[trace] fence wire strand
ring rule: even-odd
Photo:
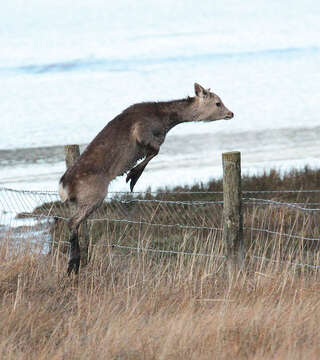
[[[294,193],[298,194],[309,193],[320,193],[320,189],[285,189],[281,190],[243,190],[242,193],[245,194],[269,194]],[[181,194],[186,195],[193,194],[191,195],[202,194],[223,194],[223,191],[163,191],[134,192],[129,193],[131,194],[141,195],[145,196],[147,194],[161,195],[164,194],[172,195]],[[31,190],[15,189],[4,187],[0,187],[0,191],[7,191],[23,193],[36,193],[42,195],[49,194],[58,195],[57,191],[53,190]],[[120,194],[118,195],[129,194],[125,191],[120,191],[112,192],[112,191],[108,193],[114,195]]]
[[[222,221],[223,200],[202,200],[196,195],[222,195],[222,192],[206,191],[200,192],[151,192],[143,193],[137,192],[130,194],[123,192],[110,193],[103,206],[88,222],[91,230],[95,226],[100,235],[107,230],[118,240],[105,246],[127,250],[191,256],[216,257],[211,251],[217,239],[221,239],[223,230]],[[36,234],[52,245],[57,243],[51,228],[61,221],[59,230],[62,234],[71,213],[70,205],[60,202],[57,191],[44,191],[18,190],[0,187],[0,239],[8,228],[18,238],[22,239]],[[253,239],[263,239],[264,234],[271,236],[275,239],[295,240],[317,244],[320,240],[319,218],[320,202],[289,202],[251,197],[243,197],[244,213],[245,219],[260,208],[267,220],[260,224],[257,218],[251,217],[243,228]],[[284,190],[272,191],[243,191],[243,194],[318,194],[320,190]],[[150,227],[157,241],[153,248],[144,244],[134,244],[137,238],[149,239]],[[160,195],[187,195],[192,195],[192,200],[182,200],[162,199]],[[292,226],[289,231],[279,226],[281,217],[290,217]],[[291,263],[291,265],[319,268],[320,266],[298,263]],[[269,262],[278,262],[271,258],[254,256]],[[68,247],[69,242],[60,239],[59,243]],[[139,198],[140,195],[144,197],[149,194],[151,198]],[[187,243],[187,247],[182,249],[181,244]],[[157,198],[152,198],[152,194],[156,194]],[[199,243],[202,247],[199,252]],[[126,243],[128,237],[130,242]]]
[[[296,203],[291,203],[283,202],[272,200],[267,199],[247,198],[242,199],[254,203],[260,204],[265,204],[279,206],[285,206],[297,209],[303,211],[313,211],[315,212],[320,211],[320,209],[318,208],[308,208],[300,206]],[[318,203],[314,203],[314,205],[320,204]]]

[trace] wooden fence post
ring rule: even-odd
[[[69,168],[80,155],[80,150],[79,145],[65,145],[64,148],[65,153],[65,157],[66,167]]]
[[[241,176],[241,154],[237,151],[222,154],[223,170],[223,197],[224,201],[223,210],[223,241],[227,258],[234,264],[242,266],[244,255],[243,232],[242,203]]]
[[[81,251],[81,256],[83,263],[87,263],[88,259],[88,245],[89,247],[88,231],[87,222],[83,222],[80,226],[79,231],[79,240]],[[66,145],[64,146],[65,156],[66,167],[69,168],[76,160],[80,155],[80,149],[79,145],[74,144],[72,145]],[[75,209],[74,205],[70,204],[70,209],[71,213],[74,213]]]

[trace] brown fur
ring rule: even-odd
[[[131,191],[150,160],[157,155],[166,135],[171,128],[180,123],[194,121],[213,121],[225,118],[232,118],[234,114],[225,107],[218,96],[195,83],[195,97],[167,102],[149,102],[136,104],[129,107],[107,124],[103,130],[98,134],[75,163],[66,171],[59,182],[66,198],[77,203],[77,210],[74,216],[70,219],[71,241],[71,253],[68,271],[78,270],[80,258],[78,251],[77,231],[80,223],[88,217],[103,201],[107,193],[109,183],[116,177],[130,171],[127,176]],[[140,164],[134,167],[137,161],[145,158]]]

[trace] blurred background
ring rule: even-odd
[[[62,145],[75,143],[84,146],[111,120],[125,108],[136,102],[178,99],[194,94],[193,85],[195,81],[217,93],[235,116],[231,121],[182,124],[171,130],[158,157],[151,162],[135,187],[135,191],[144,191],[150,186],[154,190],[160,187],[203,182],[222,175],[221,152],[241,150],[243,171],[250,174],[273,168],[280,170],[306,166],[320,167],[320,101],[320,2],[309,0],[258,1],[252,0],[152,1],[148,0],[107,2],[102,0],[27,0],[10,0],[1,4],[0,39],[0,185],[22,189],[55,190],[59,179],[65,169]],[[112,182],[111,190],[129,190],[123,176]]]

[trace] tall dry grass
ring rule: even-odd
[[[253,255],[264,253],[262,241],[258,241],[249,248],[244,269],[231,269],[221,257],[174,256],[141,252],[129,253],[97,245],[91,253],[91,262],[81,270],[79,277],[68,278],[65,274],[66,256],[57,251],[50,255],[44,255],[32,245],[13,250],[9,238],[0,244],[0,359],[211,359],[320,359],[320,297],[319,270],[293,266],[286,262],[278,262],[281,257],[274,248],[273,261],[268,262]],[[295,253],[295,261],[305,261],[305,253]],[[215,248],[213,256],[221,256],[221,249]]]
[[[291,208],[246,205],[244,212],[246,257],[244,267],[240,269],[230,267],[223,256],[220,231],[166,228],[107,222],[102,227],[91,232],[94,236],[91,242],[89,264],[81,269],[79,277],[68,278],[65,274],[67,258],[57,245],[50,255],[44,255],[40,244],[36,245],[31,233],[30,244],[25,239],[19,248],[11,233],[0,241],[0,359],[189,359],[320,359],[320,336],[319,332],[320,314],[320,269],[296,264],[308,264],[319,265],[319,242],[290,237],[294,235],[319,239],[319,214],[300,211]],[[179,222],[199,226],[221,227],[221,206],[201,208],[158,206],[154,209],[144,204],[144,208],[125,208],[129,215],[138,214],[156,223]],[[244,178],[244,188],[249,190],[314,189],[319,184],[320,172],[306,168],[300,172],[293,172],[282,177],[275,172],[258,177]],[[212,254],[210,256],[197,256],[138,251],[110,247],[106,245],[120,242],[134,247],[182,251]],[[320,194],[299,194],[283,193],[276,196],[284,201],[305,203],[319,201]],[[220,190],[222,183],[212,181],[208,186],[200,185],[186,191]],[[195,199],[214,200],[211,193]],[[175,195],[174,200],[184,200],[187,194]],[[270,230],[272,232],[256,231],[251,228]],[[159,199],[166,199],[166,195],[160,194]]]

